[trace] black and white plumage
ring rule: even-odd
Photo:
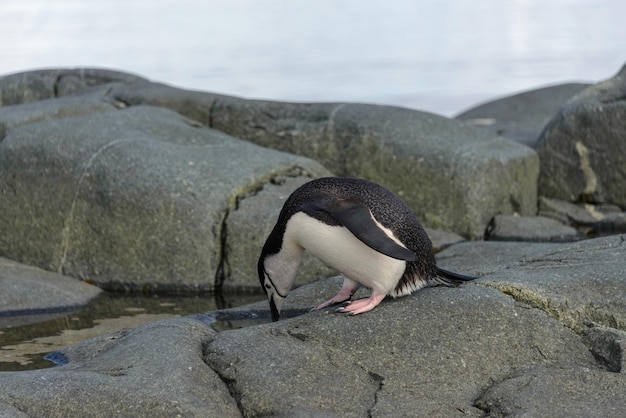
[[[409,294],[431,283],[454,285],[476,278],[446,271],[437,267],[430,240],[417,218],[398,196],[382,186],[366,180],[342,177],[325,177],[306,183],[293,192],[284,204],[277,221],[262,250],[258,263],[259,279],[269,301],[273,320],[277,321],[284,301],[293,284],[305,250],[312,253],[326,264],[342,273],[344,280],[343,286],[336,296],[314,308],[320,309],[333,304],[348,301],[361,285],[372,289],[372,296],[352,302],[339,310],[351,314],[367,312],[379,304],[386,295],[397,297]]]

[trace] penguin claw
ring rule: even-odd
[[[351,301],[346,301],[342,303],[341,306],[337,307],[333,312],[350,314],[352,313],[344,310],[353,302]]]

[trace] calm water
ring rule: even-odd
[[[276,0],[0,0],[0,75],[41,67],[97,66],[124,70],[178,86],[247,97],[297,101],[352,101],[395,104],[451,115],[480,101],[522,90],[568,81],[598,81],[612,76],[626,61],[626,2],[622,0],[457,0],[421,1],[322,0],[308,1]]]
[[[0,372],[7,371],[29,370],[52,367],[53,363],[44,359],[47,354],[66,346],[78,343],[87,339],[154,321],[175,317],[199,314],[219,309],[223,310],[267,299],[260,291],[258,294],[227,294],[219,295],[215,294],[184,297],[132,295],[102,294],[86,306],[72,312],[42,316],[38,322],[10,326],[11,319],[19,321],[21,318],[0,317]],[[269,322],[269,309],[263,306],[264,314],[260,313],[255,320],[229,320],[222,318],[213,324],[214,329],[219,330],[238,328],[242,326],[264,322]]]

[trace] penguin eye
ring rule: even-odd
[[[271,285],[267,283],[265,285],[266,290],[267,289],[271,289]]]

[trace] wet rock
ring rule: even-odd
[[[394,107],[335,103],[301,104],[248,100],[206,93],[192,92],[156,84],[136,83],[129,86],[117,85],[106,93],[114,99],[129,105],[148,104],[166,107],[234,136],[267,147],[315,159],[335,174],[367,178],[385,185],[401,196],[427,226],[455,232],[473,238],[481,237],[488,221],[497,213],[536,213],[536,184],[538,161],[533,151],[492,134],[437,115]]]
[[[212,331],[199,321],[185,318],[155,322],[125,331],[118,332],[99,337],[69,347],[55,354],[55,359],[67,361],[65,365],[50,369],[22,372],[0,372],[0,410],[16,409],[29,416],[108,417],[113,416],[136,417],[206,416],[211,417],[240,416],[237,406],[221,379],[202,361],[203,342],[212,335]]]
[[[17,326],[49,319],[56,315],[64,315],[83,306],[102,292],[96,287],[72,278],[49,272],[2,258],[0,258],[0,328]]]
[[[459,114],[455,118],[473,126],[481,127],[491,132],[495,135],[502,136],[531,147],[535,145],[543,129],[550,120],[569,99],[591,85],[579,83],[569,83],[536,89],[487,102],[472,108]]]
[[[540,242],[567,242],[580,240],[584,237],[579,231],[554,219],[541,216],[528,216],[496,215],[490,223],[485,233],[485,239],[495,241],[517,241]]]
[[[208,128],[168,110],[149,106],[136,106],[86,116],[68,117],[21,125],[8,129],[0,145],[0,191],[4,197],[0,202],[0,253],[13,259],[67,275],[93,281],[103,288],[111,289],[189,291],[211,290],[220,285],[225,276],[223,258],[225,233],[224,222],[239,200],[253,193],[276,176],[312,178],[329,172],[312,160],[259,147]]]
[[[541,173],[539,180],[539,195],[574,202],[597,203],[610,203],[626,208],[626,166],[623,159],[626,154],[626,141],[624,135],[626,131],[626,66],[617,75],[610,79],[592,86],[576,95],[556,114],[543,132],[536,148],[540,158]]]

